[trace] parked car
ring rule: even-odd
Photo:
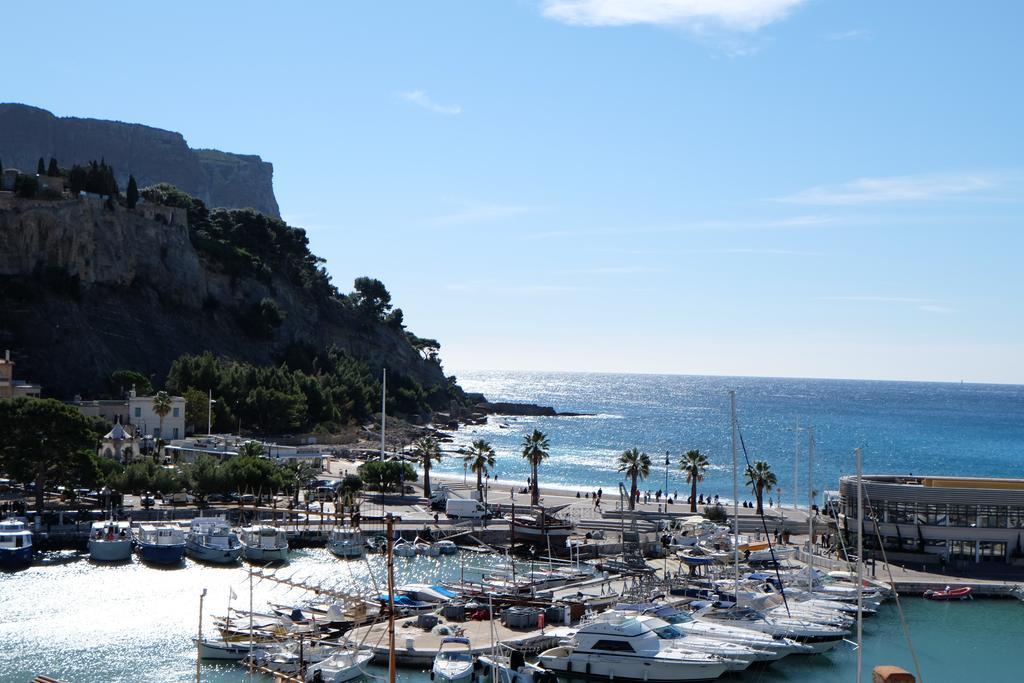
[[[188,493],[180,492],[171,494],[169,496],[165,496],[165,502],[173,506],[184,505],[188,505],[195,502],[195,498]]]

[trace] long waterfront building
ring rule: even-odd
[[[866,545],[874,548],[880,535],[889,550],[926,553],[942,557],[947,561],[1007,563],[1024,562],[1024,549],[1021,545],[1024,532],[1024,479],[977,478],[936,476],[865,475],[863,479],[865,500],[864,507]],[[857,525],[857,489],[855,476],[845,476],[840,479],[840,501],[841,523],[848,532],[855,533]]]

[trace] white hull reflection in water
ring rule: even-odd
[[[41,673],[76,683],[116,683],[194,680],[198,595],[206,587],[204,637],[216,635],[212,619],[225,613],[230,588],[238,595],[232,607],[248,608],[247,570],[199,563],[187,558],[179,568],[167,569],[141,563],[99,564],[73,552],[38,553],[33,567],[0,574],[0,602],[5,612],[0,624],[0,681],[26,681]],[[1022,608],[1020,601],[977,601],[970,603],[936,603],[905,597],[902,601],[922,665],[924,680],[976,680],[978,661],[984,661],[990,680],[1009,681],[1020,677],[1016,661],[1003,655],[1016,649]],[[346,589],[384,590],[385,557],[371,554],[361,561],[341,561],[324,549],[293,550],[286,573]],[[799,683],[854,679],[856,661],[850,647],[841,645],[822,657],[789,657],[760,669],[730,675],[729,680]],[[912,671],[895,608],[883,610],[865,624],[865,671],[878,664],[896,664]],[[420,557],[396,563],[396,583],[459,582],[459,557]],[[232,663],[207,662],[202,669],[204,683],[244,683],[249,679],[243,669]],[[267,612],[267,602],[295,604],[298,593],[259,580],[254,587],[254,606]],[[429,665],[422,670],[399,669],[402,683],[429,683]],[[387,676],[383,668],[371,665],[366,669],[375,676]],[[498,566],[481,555],[472,564]],[[253,677],[260,683],[271,683],[269,678]],[[466,580],[479,579],[467,572]]]

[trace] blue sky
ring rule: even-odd
[[[914,2],[795,0],[498,0],[430,3],[108,3],[41,13],[28,2],[5,8],[4,53],[24,56],[32,66],[0,72],[0,100],[27,102],[58,113],[141,122],[182,132],[191,145],[259,155],[275,164],[275,188],[286,220],[305,229],[342,290],[363,273],[383,279],[416,334],[440,338],[446,370],[541,369],[1024,382],[1021,256],[1024,179],[1019,2]]]

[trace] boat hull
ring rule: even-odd
[[[130,538],[111,540],[111,541],[94,539],[89,541],[89,547],[90,559],[101,562],[119,562],[129,560],[131,555],[132,541]]]
[[[356,559],[362,557],[364,553],[362,544],[346,543],[330,543],[328,546],[329,551],[336,556],[345,559]]]
[[[181,563],[184,558],[185,552],[185,544],[161,544],[137,543],[139,557],[146,563],[167,566]]]
[[[286,562],[288,558],[289,547],[277,548],[264,548],[253,546],[245,546],[242,553],[247,561],[259,563]]]
[[[193,543],[186,543],[186,554],[196,560],[209,563],[218,564],[231,564],[237,562],[241,554],[241,547],[233,548],[222,548],[210,546],[205,546]]]
[[[11,569],[25,567],[31,565],[33,558],[33,546],[29,546],[18,548],[0,548],[0,568]]]
[[[622,681],[644,681],[648,683],[673,683],[677,681],[710,681],[718,679],[726,670],[726,664],[716,662],[675,664],[653,661],[637,657],[607,657],[591,658],[574,655],[564,656],[551,656],[544,652],[540,656],[541,665],[558,674],[573,677]]]

